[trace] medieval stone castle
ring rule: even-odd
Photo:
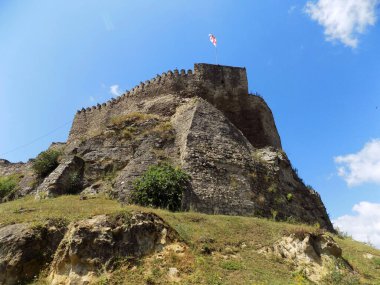
[[[230,121],[237,126],[254,146],[259,147],[271,145],[276,148],[281,148],[281,143],[275,127],[274,123],[269,121],[263,122],[257,120],[257,114],[252,113],[258,98],[254,96],[249,96],[247,76],[245,68],[206,64],[194,64],[194,71],[190,70],[186,72],[184,69],[165,72],[150,80],[143,82],[120,96],[105,103],[77,111],[69,137],[69,141],[86,137],[94,133],[99,132],[107,125],[112,117],[122,114],[133,97],[139,97],[142,99],[147,96],[152,97],[165,93],[179,94],[184,97],[198,96],[208,101],[224,113]]]
[[[27,186],[33,178],[30,173],[30,164],[20,164],[0,163],[0,174],[15,168],[23,174],[19,192],[13,194],[15,198],[33,193],[40,197],[53,197],[67,193],[68,178],[72,172],[81,178],[83,187],[76,192],[86,193],[108,193],[111,197],[127,203],[133,189],[133,182],[151,166],[164,161],[180,167],[191,176],[191,184],[183,194],[182,209],[217,214],[270,217],[280,220],[294,220],[319,225],[330,230],[333,228],[320,197],[317,192],[306,186],[297,174],[283,150],[271,110],[260,96],[249,95],[247,76],[245,68],[205,64],[194,64],[194,70],[169,71],[143,83],[115,99],[77,112],[74,119],[67,142],[61,146],[64,150],[64,157],[58,167],[35,188]]]

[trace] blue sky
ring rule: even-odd
[[[380,213],[380,180],[380,83],[380,26],[377,20],[380,13],[379,0],[321,0],[307,1],[269,0],[151,1],[93,1],[1,0],[0,5],[0,120],[1,126],[0,157],[13,161],[25,161],[47,148],[52,141],[66,141],[72,120],[77,109],[105,101],[118,93],[169,69],[180,68],[190,69],[197,62],[215,63],[214,50],[208,38],[209,33],[215,34],[218,41],[218,58],[220,64],[247,67],[250,91],[260,93],[272,109],[284,148],[303,180],[319,191],[331,217],[338,225],[356,238],[371,242],[380,247]]]

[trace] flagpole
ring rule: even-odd
[[[218,65],[218,59],[217,46],[215,46],[216,60],[216,65]]]

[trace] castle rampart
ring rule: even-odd
[[[281,144],[278,136],[269,135],[259,136],[265,140],[256,144],[254,140],[258,132],[265,129],[261,127],[264,122],[250,122],[254,119],[250,113],[254,111],[253,107],[257,104],[257,98],[248,95],[248,82],[245,68],[205,64],[194,64],[194,70],[170,70],[159,75],[136,86],[115,99],[112,99],[105,103],[79,110],[76,115],[71,129],[68,142],[81,140],[99,133],[104,129],[113,117],[124,114],[127,109],[131,110],[131,107],[146,96],[152,97],[167,94],[174,94],[186,97],[191,97],[198,96],[208,101],[222,111],[246,136],[255,146],[270,145],[280,148]]]

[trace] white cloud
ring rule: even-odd
[[[347,233],[352,236],[356,240],[364,242],[368,242],[374,245],[375,247],[380,248],[380,204],[373,203],[367,202],[361,202],[358,204],[354,205],[353,210],[357,215],[345,215],[340,217],[333,221],[334,226]]]
[[[119,85],[114,85],[110,86],[110,93],[115,96],[118,96],[122,93],[119,88]]]
[[[367,27],[375,24],[376,20],[376,7],[380,2],[380,0],[318,0],[318,2],[308,1],[305,7],[306,13],[314,20],[324,27],[325,31],[324,31],[327,41],[340,41],[347,46],[354,48],[356,48],[358,44],[358,35],[362,34],[366,31]]]
[[[349,186],[353,186],[368,182],[380,184],[380,139],[376,139],[367,143],[358,153],[350,154],[343,156],[339,156],[334,158],[335,163],[339,164],[338,171],[338,175],[342,177],[346,182]]]

